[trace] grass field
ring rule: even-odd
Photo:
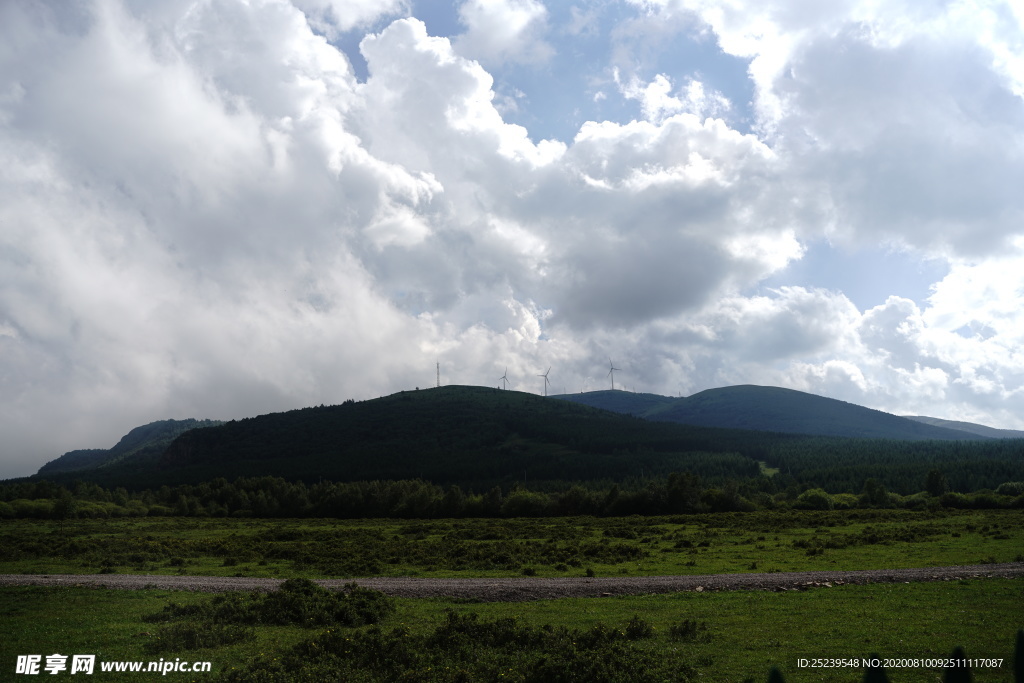
[[[7,520],[0,524],[0,573],[96,573],[103,572],[318,578],[368,576],[541,576],[581,575],[589,569],[599,576],[658,575],[915,567],[1024,561],[1024,510],[919,511],[893,510],[855,510],[822,512],[798,511],[714,514],[671,517],[435,520],[333,520],[158,518],[70,521],[62,527],[53,521]]]
[[[170,603],[199,604],[212,600],[208,595],[155,590],[137,591],[11,587],[0,589],[0,680],[32,680],[12,675],[18,654],[95,654],[101,661],[211,661],[212,674],[168,673],[167,680],[283,681],[291,678],[257,677],[257,671],[300,670],[308,660],[325,667],[299,680],[323,680],[323,671],[348,671],[340,680],[394,680],[420,681],[541,680],[554,665],[579,666],[605,658],[640,680],[765,681],[769,667],[778,665],[788,681],[861,681],[861,669],[798,668],[798,658],[946,658],[960,644],[969,657],[1002,659],[1002,667],[973,669],[974,681],[1010,682],[1015,632],[1024,627],[1024,581],[1005,579],[832,587],[798,592],[740,591],[502,603],[401,599],[377,626],[332,628],[256,624],[245,641],[200,649],[147,650],[167,626],[144,620]],[[1024,544],[1023,513],[992,510],[932,514],[903,511],[792,512],[669,518],[399,521],[164,519],[56,522],[4,521],[0,527],[0,573],[130,572],[323,578],[359,574],[442,576],[518,576],[527,568],[542,576],[647,574],[667,574],[906,567],[1020,560]],[[940,681],[938,669],[920,666],[888,670],[892,683]],[[151,681],[160,673],[96,673],[88,680]],[[381,673],[375,677],[340,669],[372,656]],[[520,644],[510,649],[494,633]]]
[[[974,668],[974,681],[1013,681],[1010,671],[1014,633],[1024,625],[1020,607],[1024,602],[1024,585],[1017,580],[994,579],[937,583],[848,586],[802,592],[728,592],[542,601],[527,603],[463,603],[440,600],[396,600],[397,612],[379,625],[383,631],[404,627],[413,636],[426,634],[443,621],[448,608],[460,614],[475,613],[485,620],[511,616],[533,625],[551,625],[587,630],[600,623],[622,630],[636,614],[653,626],[653,636],[635,645],[680,670],[695,669],[700,681],[764,681],[769,667],[778,665],[789,681],[860,681],[861,670],[799,669],[797,659],[866,657],[917,658],[948,657],[954,645],[963,645],[969,657],[1004,659],[1002,668]],[[0,612],[5,632],[0,648],[4,680],[9,680],[17,654],[96,654],[99,660],[211,660],[213,675],[168,674],[169,680],[213,680],[232,668],[281,657],[290,646],[323,633],[323,629],[282,626],[256,627],[256,641],[222,647],[148,654],[143,650],[158,628],[142,619],[172,601],[185,604],[209,600],[209,596],[165,591],[122,591],[75,588],[47,589],[26,587],[0,589]],[[915,667],[889,671],[892,683],[938,681],[941,675],[935,668]],[[678,642],[669,638],[670,627],[687,618],[708,628],[696,642]],[[97,673],[88,680],[152,680],[156,674]],[[510,674],[507,680],[524,680]]]

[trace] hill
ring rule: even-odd
[[[1018,430],[1000,429],[974,423],[948,420],[923,416],[906,416],[906,418],[912,420],[935,426],[963,431],[987,438],[1002,439],[1017,439],[1024,438],[1024,431]]]
[[[169,419],[155,422],[135,428],[119,440],[115,446],[109,449],[86,449],[70,451],[42,466],[38,472],[38,476],[50,476],[98,469],[121,463],[131,462],[136,467],[145,462],[154,463],[173,440],[181,434],[192,429],[213,427],[222,424],[222,421],[192,419],[174,420]]]
[[[635,393],[618,390],[599,390],[585,393],[557,395],[551,397],[614,412],[642,417],[652,411],[675,402],[678,399],[649,393]]]
[[[652,422],[531,394],[480,387],[451,386],[400,393],[376,399],[269,414],[180,433],[157,459],[141,463],[132,459],[65,474],[103,484],[142,488],[179,483],[196,483],[217,478],[270,475],[311,482],[422,479],[438,483],[480,488],[526,481],[532,487],[551,481],[617,480],[687,470],[711,480],[757,475],[766,435]]]
[[[937,425],[898,416],[838,400],[785,388],[750,385],[740,385],[703,391],[686,398],[671,398],[648,394],[633,394],[621,391],[605,391],[559,396],[555,398],[590,405],[597,405],[651,420],[673,422],[697,426],[766,431],[811,435],[908,440],[973,440],[989,437],[984,434]]]
[[[359,482],[374,495],[410,496],[420,486],[407,481],[417,479],[479,492],[525,484],[531,491],[566,490],[575,482],[610,491],[613,482],[631,490],[646,490],[649,482],[677,471],[696,475],[707,486],[728,490],[742,480],[770,492],[780,487],[821,487],[830,492],[860,492],[866,480],[876,478],[900,494],[916,493],[934,469],[944,473],[953,491],[972,491],[1024,480],[1024,462],[1019,457],[1024,440],[964,438],[965,433],[905,420],[919,430],[914,440],[898,440],[889,428],[883,440],[718,428],[642,419],[553,398],[491,388],[453,386],[404,392],[377,399],[274,413],[182,432],[163,448],[159,422],[134,430],[112,450],[68,453],[64,471],[50,465],[30,479],[69,483],[77,480],[138,491],[185,484],[209,491],[242,477],[253,487],[259,476],[306,482],[318,496],[331,488],[322,482]],[[862,436],[872,424],[886,426],[904,418],[801,393],[767,387],[733,387],[675,400],[613,391],[594,398],[624,410],[646,405],[649,413],[666,412],[682,403],[706,409],[699,417],[741,415],[727,423],[751,426],[751,413],[772,417],[771,410],[757,407],[767,402],[782,412],[764,423],[777,428],[802,428],[791,414],[828,426],[831,418],[868,415],[856,423]],[[760,478],[761,463],[780,472],[769,482]]]

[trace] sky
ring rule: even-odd
[[[81,0],[7,0],[0,4],[0,478],[28,475],[69,449],[110,447],[133,427],[168,418],[230,419],[434,386],[438,362],[442,384],[498,386],[506,367],[511,389],[541,394],[547,367],[554,393],[610,388],[609,361],[619,388],[676,396],[734,384],[781,385],[892,412],[1024,429],[1024,11],[1018,2],[990,0],[718,0]]]

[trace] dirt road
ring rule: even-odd
[[[639,577],[477,578],[366,578],[343,580],[318,580],[321,585],[336,588],[352,581],[397,597],[451,597],[489,601],[522,601],[571,597],[592,597],[697,591],[744,590],[804,590],[850,584],[886,583],[992,578],[996,577],[1017,578],[1024,577],[1024,563],[880,570],[795,572]],[[0,585],[74,586],[122,589],[142,589],[153,588],[210,592],[265,590],[273,590],[281,583],[280,579],[236,577],[180,576],[103,574],[93,575],[55,575],[0,575]]]

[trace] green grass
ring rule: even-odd
[[[590,568],[599,576],[718,573],[787,570],[891,568],[1019,561],[1024,547],[1024,514],[1019,510],[938,511],[854,510],[823,512],[790,511],[649,518],[479,520],[281,520],[165,518],[70,521],[63,530],[54,522],[9,519],[0,524],[0,573],[134,573],[323,578],[360,575],[477,576],[521,576],[527,566],[539,576],[581,576]],[[582,637],[598,624],[622,630],[636,614],[653,627],[653,636],[608,647],[622,656],[619,667],[653,661],[682,672],[695,668],[700,680],[762,683],[770,666],[779,666],[788,681],[860,681],[859,671],[797,669],[798,657],[943,657],[962,644],[970,657],[1004,658],[1003,670],[975,670],[975,681],[1008,681],[1014,632],[1023,626],[1024,582],[1017,580],[977,580],[933,583],[833,587],[799,592],[722,592],[491,604],[438,600],[396,600],[397,611],[382,622],[380,636],[368,635],[360,641],[388,652],[407,636],[419,648],[444,628],[447,608],[460,615],[476,614],[486,628],[490,620],[516,616],[522,630],[546,625],[578,630]],[[185,605],[211,600],[207,595],[156,590],[124,591],[71,588],[0,588],[0,681],[12,671],[17,654],[94,654],[105,660],[210,660],[216,673],[194,679],[213,681],[230,668],[287,661],[289,648],[318,636],[323,628],[255,625],[255,639],[205,650],[148,654],[161,626],[143,620],[173,602]],[[509,680],[548,655],[504,652],[488,651],[490,666],[510,665]],[[708,642],[677,642],[666,634],[683,620],[707,625]],[[937,681],[939,674],[931,669],[889,670],[892,683]],[[469,660],[444,660],[441,654],[431,655],[452,674]],[[307,648],[348,642],[336,632]],[[572,654],[584,663],[599,655],[587,650]],[[108,674],[108,680],[131,681],[131,674]],[[191,680],[190,675],[169,673],[171,680]],[[153,674],[137,674],[137,680],[153,680]],[[437,676],[410,680],[450,680]]]
[[[183,659],[214,661],[214,671],[224,662],[243,662],[294,644],[309,636],[308,630],[295,627],[258,628],[255,641],[217,649],[190,653],[147,654],[144,649],[155,637],[157,626],[142,620],[144,616],[158,612],[169,602],[191,604],[210,599],[206,594],[160,590],[128,591],[76,588],[5,587],[0,590],[0,620],[3,624],[3,636],[0,640],[0,680],[13,680],[17,655],[26,654],[95,654],[98,662],[126,660],[141,661],[174,660],[177,655]],[[132,681],[132,673],[103,674],[97,671],[88,680]],[[137,674],[134,680],[154,680],[155,673]],[[166,677],[171,680],[188,680],[186,675],[170,673]]]
[[[706,594],[692,592],[654,596],[546,601],[522,604],[494,603],[459,607],[489,616],[517,615],[536,623],[588,627],[598,622],[621,624],[637,613],[652,623],[658,633],[664,634],[670,624],[686,618],[708,623],[711,641],[686,646],[689,659],[699,667],[703,681],[741,681],[751,676],[760,683],[771,666],[779,666],[789,683],[804,681],[860,681],[861,672],[799,670],[795,664],[798,657],[866,657],[875,652],[884,657],[946,657],[958,643],[973,657],[1003,657],[1007,668],[999,672],[976,672],[975,681],[1008,681],[1014,634],[1024,623],[1019,606],[1024,603],[1024,583],[1014,580],[996,580],[836,587],[799,592],[742,591]],[[890,671],[892,681],[936,681],[936,671]]]
[[[590,568],[599,576],[733,573],[775,571],[873,569],[1024,561],[1024,510],[919,511],[897,510],[853,510],[823,512],[797,511],[713,514],[654,518],[597,518],[410,520],[281,520],[162,518],[69,521],[63,530],[53,521],[7,520],[0,525],[0,573],[133,573],[305,578],[372,576],[480,577],[519,576],[528,568],[538,576],[581,576]]]
[[[798,669],[796,662],[799,657],[865,657],[875,653],[883,657],[947,657],[955,645],[963,645],[969,657],[1003,658],[1002,669],[975,669],[975,682],[1009,682],[1014,633],[1023,626],[1024,581],[992,579],[982,580],[821,588],[800,592],[744,591],[541,601],[526,603],[471,603],[443,600],[396,599],[397,611],[380,625],[384,633],[401,627],[413,638],[424,638],[444,623],[446,610],[477,615],[482,622],[513,616],[525,625],[564,627],[586,631],[599,624],[622,630],[636,614],[654,628],[653,637],[629,644],[646,656],[695,668],[701,681],[765,681],[769,667],[778,665],[789,683],[809,681],[859,682],[860,670]],[[253,662],[285,657],[288,649],[299,642],[318,637],[325,629],[287,626],[257,626],[255,641],[211,649],[145,654],[157,626],[142,619],[161,610],[166,603],[192,604],[211,600],[209,595],[158,590],[126,591],[67,588],[6,587],[0,590],[0,614],[6,635],[0,642],[0,678],[7,680],[18,654],[96,654],[99,660],[207,660],[213,662],[213,675],[168,674],[168,680],[217,680],[218,674]],[[668,638],[669,628],[685,618],[708,624],[708,642],[679,642]],[[893,683],[937,681],[939,671],[917,668],[888,671]],[[96,674],[89,680],[153,680],[153,674]]]

